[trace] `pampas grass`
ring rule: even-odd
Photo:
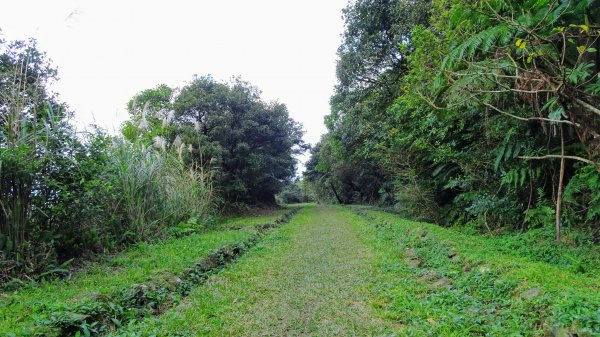
[[[114,174],[113,183],[119,196],[114,209],[118,212],[122,212],[125,221],[138,240],[147,240],[166,234],[166,229],[188,219],[193,216],[200,217],[208,215],[212,207],[212,192],[211,175],[202,171],[186,168],[180,160],[174,155],[164,151],[155,151],[151,148],[141,144],[134,144],[120,140],[115,142],[111,158],[111,164]]]

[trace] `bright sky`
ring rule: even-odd
[[[329,99],[335,83],[336,50],[340,43],[343,26],[341,11],[348,0],[181,0],[159,1],[137,0],[21,0],[3,2],[0,12],[0,36],[7,40],[35,37],[41,50],[45,51],[59,69],[60,80],[53,87],[74,111],[79,128],[94,122],[115,133],[126,118],[125,104],[137,92],[163,83],[180,88],[195,75],[212,74],[217,80],[227,80],[236,74],[263,90],[263,100],[279,100],[287,105],[292,117],[303,124],[306,131],[305,140],[314,144],[325,131],[323,116],[329,112]]]

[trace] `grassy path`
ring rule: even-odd
[[[370,247],[361,242],[350,213],[326,207],[307,207],[289,224],[266,239],[237,263],[209,280],[206,285],[198,288],[182,306],[165,314],[154,328],[138,327],[138,331],[158,331],[158,335],[176,334],[188,335],[301,336],[358,336],[381,335],[386,328],[386,324],[377,319],[370,304],[369,290],[373,277],[376,255]]]
[[[360,208],[307,206],[288,224],[269,235],[234,264],[210,278],[187,297],[181,305],[168,311],[157,319],[146,320],[116,334],[120,336],[410,336],[600,336],[600,317],[598,289],[600,279],[592,273],[580,274],[560,266],[520,256],[510,250],[511,246],[501,240],[477,235],[470,235],[428,224],[408,221],[390,214]]]
[[[599,254],[592,252],[586,262],[585,271],[557,260],[538,261],[544,251],[538,247],[516,250],[514,242],[506,238],[468,234],[430,224],[409,221],[394,215],[362,207],[335,207],[304,205],[296,216],[288,223],[264,233],[258,243],[221,270],[208,273],[186,293],[164,309],[151,314],[137,316],[126,324],[117,324],[95,335],[140,337],[145,336],[496,336],[600,336]],[[0,337],[7,328],[26,327],[63,307],[69,308],[72,303],[94,301],[87,294],[112,292],[116,289],[130,289],[133,283],[168,279],[193,265],[213,248],[247,239],[256,232],[253,225],[262,218],[233,219],[223,227],[230,230],[214,231],[136,248],[67,282],[59,282],[0,296]],[[10,336],[29,335],[18,333]]]

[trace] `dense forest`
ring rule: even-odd
[[[16,276],[33,279],[56,276],[68,271],[68,266],[76,257],[91,257],[98,253],[114,251],[133,243],[163,238],[197,230],[219,214],[237,211],[249,205],[275,205],[275,195],[296,173],[295,155],[305,150],[302,127],[290,118],[285,104],[261,101],[259,89],[237,77],[224,84],[209,77],[195,77],[184,87],[176,90],[165,85],[141,91],[127,105],[131,118],[122,126],[122,136],[110,135],[97,128],[90,132],[77,133],[70,121],[73,112],[48,89],[49,83],[57,78],[57,72],[33,41],[0,42],[0,283],[9,281]]]
[[[304,177],[304,186],[319,200],[328,202],[377,204],[387,206],[413,219],[431,221],[445,226],[462,225],[489,233],[545,228],[558,240],[572,229],[597,242],[600,238],[600,43],[600,2],[592,0],[561,1],[463,0],[404,1],[390,0],[359,0],[349,4],[344,11],[345,27],[337,65],[338,82],[331,100],[331,111],[325,121],[329,131],[312,150]]]

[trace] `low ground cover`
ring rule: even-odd
[[[137,248],[105,265],[98,265],[87,281],[85,273],[67,282],[59,282],[3,295],[3,329],[32,326],[44,319],[51,321],[56,336],[95,335],[139,337],[144,336],[255,336],[274,335],[357,336],[393,335],[402,336],[600,336],[600,303],[597,253],[579,251],[574,247],[557,246],[558,253],[547,255],[539,253],[547,249],[512,249],[515,238],[478,235],[404,219],[396,215],[362,207],[303,205],[293,219],[288,213],[272,223],[256,223],[252,227],[246,219],[223,227],[236,229],[197,234],[163,243],[159,247]],[[92,320],[69,308],[81,309],[87,298],[99,299],[102,294],[114,294],[121,288],[129,292],[117,292],[126,301],[118,303],[119,319],[126,318],[128,306],[142,308],[132,313],[135,317],[121,321]],[[191,259],[176,257],[193,251],[196,256]],[[89,326],[73,325],[72,322],[85,322]],[[176,260],[157,258],[164,254]],[[573,255],[565,260],[559,258],[565,254]]]

